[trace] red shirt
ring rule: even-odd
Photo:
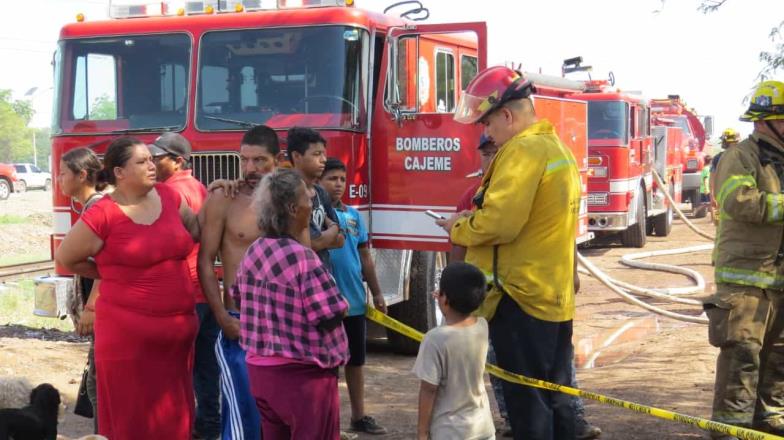
[[[194,214],[198,214],[207,196],[207,191],[204,185],[192,176],[192,170],[181,170],[166,179],[163,183],[179,192]],[[206,299],[201,288],[198,276],[197,263],[199,248],[197,243],[187,258],[187,263],[194,289],[196,303],[206,303]]]
[[[466,210],[474,211],[475,207],[473,204],[473,199],[476,193],[481,185],[481,178],[474,184],[468,188],[461,198],[457,206],[457,213]]]
[[[83,214],[81,219],[105,244],[95,256],[95,261],[101,276],[100,297],[96,306],[99,310],[106,303],[139,313],[157,316],[188,314],[192,315],[194,303],[192,289],[186,281],[189,277],[187,263],[183,260],[192,250],[194,243],[188,232],[183,226],[179,215],[180,195],[166,185],[156,184],[162,207],[160,217],[148,226],[133,222],[109,196],[104,197]],[[111,352],[128,351],[129,347],[114,347]],[[150,237],[160,237],[151,241]]]

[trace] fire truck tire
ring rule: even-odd
[[[390,306],[388,312],[391,317],[409,325],[423,333],[436,326],[436,310],[437,306],[432,296],[432,292],[436,283],[436,254],[432,252],[415,251],[412,256],[409,286],[409,300]],[[411,355],[417,355],[419,343],[405,336],[387,329],[387,338],[393,351],[400,354]]]
[[[653,221],[655,233],[657,236],[664,237],[668,236],[671,232],[673,220],[673,209],[672,204],[668,203],[668,207],[666,212],[655,217]],[[670,195],[672,198],[672,191]]]
[[[0,179],[0,200],[4,200],[8,198],[11,192],[11,186],[9,181],[5,179],[1,178]]]
[[[643,188],[640,188],[640,197],[637,198],[636,217],[636,223],[621,233],[621,241],[623,246],[641,248],[645,246],[647,239],[646,233],[647,231],[646,212],[644,196],[645,193]]]

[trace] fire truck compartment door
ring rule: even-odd
[[[658,174],[665,180],[667,176],[666,169],[667,171],[667,149],[668,145],[667,132],[667,126],[654,126],[652,129],[654,148],[654,166]]]

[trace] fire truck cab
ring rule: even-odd
[[[702,118],[691,108],[687,106],[678,95],[670,95],[664,99],[655,99],[651,101],[651,111],[654,119],[667,120],[666,125],[671,125],[680,128],[683,136],[682,146],[682,201],[688,200],[692,205],[696,217],[704,217],[708,211],[696,209],[700,204],[700,177],[704,162],[704,156],[707,139],[711,136],[712,126],[712,119],[709,115]]]
[[[92,22],[81,19],[62,28],[55,58],[55,97],[52,150],[55,175],[63,153],[78,147],[90,147],[100,155],[115,136],[129,134],[149,143],[163,131],[178,131],[193,145],[192,165],[194,176],[206,185],[216,179],[240,179],[238,151],[242,134],[253,125],[265,124],[279,132],[284,149],[286,130],[296,125],[316,129],[326,138],[328,155],[346,162],[348,183],[343,202],[358,209],[367,221],[378,275],[391,315],[423,331],[437,324],[437,308],[431,295],[450,243],[446,234],[424,211],[452,214],[461,195],[471,183],[465,178],[479,167],[478,142],[482,127],[457,124],[452,117],[461,92],[486,63],[486,23],[424,24],[355,8],[352,0],[278,1],[277,7],[264,9],[258,0],[219,0],[188,1],[178,10],[172,2],[125,2],[110,7],[117,18]],[[585,107],[564,111],[565,100],[555,96],[539,101],[536,108],[548,113],[569,145],[583,145],[577,159],[585,158]],[[79,212],[55,187],[53,250],[62,241]],[[414,353],[418,344],[391,331],[389,340],[398,351]]]
[[[656,224],[667,221],[669,209],[654,203],[652,170],[653,162],[653,142],[650,126],[650,113],[647,99],[635,94],[623,92],[610,86],[606,81],[585,81],[585,91],[571,95],[572,99],[588,101],[588,144],[589,148],[588,207],[589,229],[600,235],[619,232],[624,246],[643,247]],[[665,235],[670,231],[666,227],[655,233]]]
[[[480,161],[476,149],[481,128],[453,122],[454,108],[462,90],[486,63],[486,25],[479,23],[421,25],[409,20],[354,8],[352,0],[282,1],[266,10],[258,0],[165,2],[131,2],[111,3],[112,20],[87,21],[82,17],[62,28],[55,58],[55,101],[53,140],[53,172],[57,174],[61,155],[76,147],[89,147],[102,154],[111,140],[126,133],[149,143],[163,131],[178,131],[193,145],[192,166],[195,176],[206,185],[216,179],[240,179],[238,150],[243,132],[254,125],[265,124],[279,132],[284,149],[286,130],[296,125],[317,129],[327,140],[328,155],[347,163],[346,204],[356,207],[367,219],[381,284],[393,315],[424,331],[435,324],[436,308],[431,296],[448,242],[446,234],[423,212],[428,209],[447,214],[454,212],[457,201],[468,184],[464,176],[476,170]],[[76,220],[78,209],[55,188],[53,250]],[[413,351],[417,347],[402,336],[392,341],[400,351]]]

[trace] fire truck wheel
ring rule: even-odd
[[[672,227],[673,217],[673,209],[671,204],[669,204],[666,212],[655,217],[654,216],[653,222],[656,235],[661,237],[665,237],[669,235],[671,231]]]
[[[628,247],[642,248],[646,244],[647,238],[646,234],[647,228],[646,223],[646,210],[644,196],[645,193],[644,188],[640,188],[639,198],[637,196],[636,216],[636,223],[621,233],[621,239],[623,246]]]
[[[389,307],[389,315],[395,319],[407,324],[424,333],[436,325],[436,312],[437,306],[433,298],[432,293],[436,285],[436,254],[432,252],[415,251],[412,256],[409,286],[409,299]],[[387,338],[393,351],[400,354],[411,355],[417,355],[419,343],[409,338],[391,330],[387,330]]]
[[[2,178],[0,178],[0,200],[4,200],[8,198],[11,192],[11,188],[10,183],[6,180]]]

